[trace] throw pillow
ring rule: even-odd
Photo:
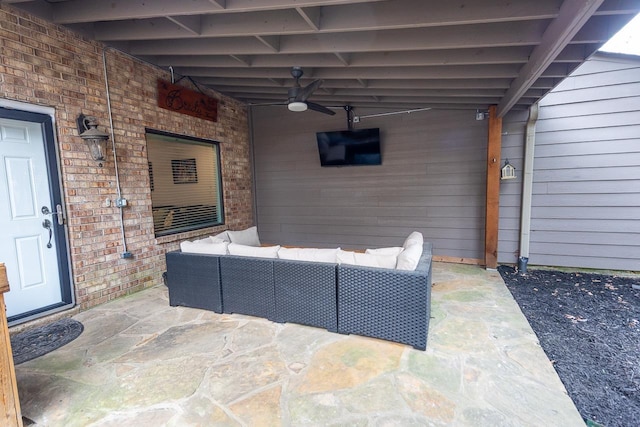
[[[401,270],[406,270],[411,271],[415,270],[417,266],[422,255],[423,245],[415,243],[404,249],[399,255],[398,254],[396,269]]]
[[[239,231],[234,231],[228,230],[227,233],[231,243],[233,243],[250,246],[260,246],[260,243],[257,231],[257,227],[255,226]]]
[[[277,258],[278,251],[281,247],[279,245],[275,246],[260,247],[244,245],[235,243],[230,243],[228,246],[229,255],[246,256],[262,258]]]
[[[180,247],[182,252],[191,253],[208,254],[217,255],[225,255],[228,253],[227,250],[228,243],[226,242],[213,243],[209,242],[201,243],[203,242],[197,242],[185,241],[180,243]]]

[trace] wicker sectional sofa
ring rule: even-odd
[[[412,271],[321,262],[261,258],[246,256],[201,254],[176,251],[166,253],[168,290],[171,306],[183,306],[211,310],[218,313],[238,313],[265,318],[280,323],[289,322],[324,328],[329,331],[367,336],[410,345],[417,349],[425,350],[430,313],[432,244],[424,242],[422,254],[416,269]]]

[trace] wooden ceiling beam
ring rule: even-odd
[[[432,51],[391,52],[387,53],[379,52],[356,53],[347,55],[340,53],[298,54],[274,55],[270,54],[251,56],[251,64],[255,67],[274,68],[288,67],[294,64],[304,67],[331,67],[348,66],[353,68],[362,67],[434,66],[439,65],[472,65],[495,64],[525,64],[532,47],[528,46],[516,47],[478,49],[463,49]],[[238,67],[238,62],[230,60],[229,55],[157,55],[151,56],[139,55],[140,58],[159,65],[169,65],[189,67]],[[571,63],[581,63],[595,47],[591,45],[568,45],[554,62]],[[249,57],[236,55],[245,58]]]
[[[193,16],[187,16],[175,17],[167,16],[166,19],[175,24],[179,27],[183,29],[188,33],[192,35],[201,35],[201,18],[198,14]]]
[[[333,79],[325,81],[323,85],[327,88],[344,89],[357,89],[361,88],[380,89],[399,89],[418,90],[422,89],[445,90],[471,90],[508,89],[511,79],[452,79],[448,80],[438,79],[429,80],[407,79],[399,80],[393,79],[371,80],[366,81],[362,79]],[[233,77],[235,78],[198,76],[196,81],[206,84],[219,87],[234,86],[242,86],[259,91],[260,86],[270,86],[267,81],[276,79],[248,78]],[[557,84],[556,79],[549,79],[541,78],[531,89],[545,92]],[[278,87],[283,86],[279,83],[274,85]],[[283,77],[279,81],[288,80]]]
[[[185,1],[165,0],[141,1],[119,0],[96,0],[89,2],[82,0],[70,0],[52,3],[52,12],[53,22],[60,24],[65,24],[96,21],[96,16],[101,21],[115,21],[129,19],[143,19],[156,17],[204,14],[240,12],[249,12],[275,10],[290,9],[300,6],[300,2],[296,0],[234,0],[230,2],[211,0],[195,0]],[[357,2],[372,3],[383,0],[304,0],[304,6],[308,7],[345,4]]]
[[[502,118],[531,86],[535,80],[543,74],[559,54],[569,43],[601,5],[604,0],[565,0],[562,5],[558,17],[551,23],[542,36],[541,43],[534,49],[528,62],[524,66],[497,107],[497,116]]]
[[[304,20],[309,26],[309,27],[315,31],[319,31],[321,27],[321,7],[306,8],[300,7],[296,7],[295,9],[298,13]]]
[[[386,68],[352,68],[348,67],[328,68],[318,68],[313,71],[313,77],[326,80],[337,79],[437,79],[471,79],[516,78],[520,69],[520,64],[499,64],[497,65],[443,66],[429,66]],[[227,77],[232,78],[236,77],[253,78],[270,77],[281,78],[290,76],[290,67],[276,68],[260,68],[256,67],[246,68],[181,67],[180,67],[181,74],[193,76]],[[566,75],[567,69],[566,64],[553,64],[544,71],[544,76],[555,77]],[[312,70],[308,67],[304,70],[306,78],[311,78]]]
[[[556,17],[559,11],[559,0],[539,0],[535,2],[498,2],[494,0],[477,0],[466,2],[461,6],[460,2],[448,1],[401,0],[390,0],[384,2],[367,4],[359,3],[323,7],[322,22],[322,29],[329,32],[333,31],[376,30],[398,28],[408,28],[454,26],[484,23],[511,22],[520,21],[552,19]]]
[[[226,9],[226,0],[209,0],[210,3],[216,7],[217,7],[220,9]]]
[[[547,25],[547,21],[529,21],[520,23],[499,23],[490,25],[474,25],[455,27],[408,29],[404,30],[389,30],[382,32],[356,32],[344,34],[318,34],[284,35],[280,37],[280,52],[290,54],[301,54],[347,52],[394,52],[422,50],[463,49],[537,45]],[[243,37],[176,39],[170,43],[158,40],[131,41],[132,53],[140,55],[168,54],[183,55],[189,54],[208,55],[237,53],[242,54],[263,54],[272,52],[260,44],[255,43],[255,36]]]
[[[300,34],[315,32],[303,18],[293,9],[278,11],[269,11],[244,14],[229,14],[178,16],[171,16],[175,19],[183,19],[200,17],[200,27],[199,36],[204,37],[221,37],[265,35]],[[95,27],[95,36],[97,40],[105,41],[124,40],[164,40],[193,38],[193,35],[162,23],[162,18],[153,17],[145,19],[132,19],[117,21],[96,22]]]
[[[259,41],[272,51],[277,53],[280,49],[281,38],[278,36],[255,36],[258,41]]]

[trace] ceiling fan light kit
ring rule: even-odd
[[[323,106],[309,101],[308,98],[322,85],[323,81],[322,79],[316,79],[303,88],[300,84],[300,79],[303,74],[302,68],[298,66],[294,66],[291,70],[291,74],[294,79],[294,84],[288,91],[288,97],[287,106],[290,111],[297,112],[302,112],[308,109],[330,115],[334,115],[336,113]]]
[[[288,103],[288,108],[290,111],[297,112],[301,112],[306,111],[308,107],[306,103],[298,101],[296,101]]]

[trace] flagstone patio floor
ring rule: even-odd
[[[262,319],[233,314],[221,314],[195,309],[169,306],[166,286],[158,286],[72,316],[86,327],[81,336],[60,349],[16,367],[22,414],[42,426],[403,426],[585,426],[531,328],[498,273],[470,265],[435,263],[433,273],[432,310],[426,351],[419,351],[407,346],[358,336],[348,336],[294,324],[280,324]]]

